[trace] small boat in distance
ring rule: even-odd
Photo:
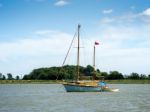
[[[114,90],[107,87],[106,88],[99,85],[98,84],[99,81],[95,80],[94,81],[95,75],[93,72],[93,80],[87,81],[85,81],[79,80],[80,74],[79,67],[80,67],[79,63],[80,65],[80,30],[81,26],[79,24],[78,27],[78,34],[77,39],[78,39],[77,54],[77,65],[76,80],[73,82],[67,82],[63,84],[66,91],[69,92],[95,92],[108,91],[112,92]],[[94,48],[93,63],[94,71],[95,69],[95,45],[98,45],[98,43],[95,43]],[[68,51],[64,61],[63,64],[64,65],[66,59],[68,54],[71,47],[70,47]],[[71,40],[73,41],[75,39]],[[72,43],[74,42],[70,42]]]

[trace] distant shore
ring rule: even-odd
[[[0,84],[61,84],[65,82],[66,81],[59,80],[55,81],[57,80],[0,80]],[[109,84],[150,84],[150,80],[143,80],[145,79],[141,80],[129,80],[125,79],[127,80],[106,80],[106,83]]]
[[[105,81],[109,84],[150,84],[150,80],[146,79],[137,80],[125,79],[123,80],[107,80]]]

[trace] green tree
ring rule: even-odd
[[[31,75],[24,75],[23,78],[23,80],[27,80],[31,79],[30,76]]]
[[[104,78],[104,76],[101,76],[103,75],[99,72],[95,72],[96,75],[95,80],[99,80]]]
[[[111,80],[122,79],[124,79],[123,75],[117,71],[111,71],[107,78]]]
[[[56,79],[60,80],[64,79],[68,79],[73,80],[71,79],[76,79],[76,73],[77,75],[76,69],[77,71],[77,66],[71,65],[66,65],[62,67],[57,67],[41,68],[32,70],[32,72],[26,75],[24,75],[23,80],[56,80]],[[105,77],[105,79],[122,79],[125,77],[122,74],[117,71],[111,71],[109,75],[107,72],[100,72],[100,71],[98,68],[95,72],[93,67],[89,65],[88,65],[85,67],[80,66],[79,71],[80,69],[80,75],[81,77],[79,78],[85,78],[83,77],[90,76],[88,77],[94,76],[94,78],[98,78],[99,79],[103,77]]]
[[[5,80],[6,78],[4,74],[2,77],[2,80]]]
[[[1,81],[3,76],[1,72],[0,74],[0,79]]]
[[[88,76],[91,76],[93,74],[94,70],[94,69],[91,65],[87,65],[87,66],[84,70],[84,74]]]
[[[20,77],[17,75],[15,79],[18,80],[20,80]]]
[[[13,78],[12,74],[11,73],[7,73],[8,80],[12,80]]]
[[[101,73],[99,69],[96,70],[97,73]]]
[[[148,77],[144,74],[141,74],[140,77],[140,79],[146,79]]]
[[[130,74],[129,79],[140,79],[140,77],[138,73],[134,73],[134,72]]]
[[[108,73],[106,72],[101,72],[101,76],[103,76],[106,80],[108,77]]]

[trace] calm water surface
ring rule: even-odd
[[[92,92],[78,93],[66,93],[62,85],[58,84],[1,84],[0,87],[0,112],[150,112],[150,85],[148,84],[139,85],[135,84],[129,85],[131,84],[119,84],[109,85],[109,87],[117,88],[121,89],[119,90],[121,91],[112,93],[108,92],[104,92],[96,93]]]

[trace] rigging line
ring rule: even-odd
[[[62,65],[59,71],[60,72],[62,70],[68,56],[73,43],[76,35],[77,34],[77,30],[74,35],[70,45],[66,55]],[[59,73],[56,78],[57,81],[59,77]]]
[[[77,31],[74,35],[70,45],[66,55],[64,60],[62,66],[63,67],[69,54],[71,48],[75,38]]]

